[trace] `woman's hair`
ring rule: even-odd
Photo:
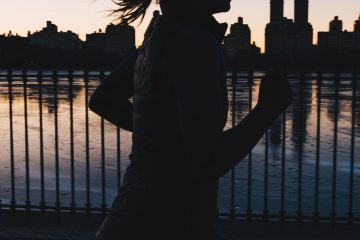
[[[118,8],[112,11],[110,15],[114,15],[118,18],[116,19],[119,20],[123,23],[131,23],[135,21],[140,18],[142,23],[145,16],[146,12],[152,1],[153,0],[112,0],[117,6],[118,4]],[[156,0],[157,4],[161,0]]]

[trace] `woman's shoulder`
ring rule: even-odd
[[[204,47],[209,47],[217,45],[217,42],[214,35],[206,28],[200,25],[194,24],[190,22],[175,22],[162,17],[155,28],[156,35],[161,35],[160,39],[166,39],[166,45],[175,46],[179,47],[186,46],[188,47],[195,46],[199,47],[201,45]]]
[[[206,29],[199,26],[190,26],[186,25],[178,30],[176,35],[175,33],[174,36],[174,40],[189,44],[194,43],[199,44],[199,43],[207,45],[207,44],[216,45],[216,41],[214,36],[211,32]]]
[[[185,25],[187,26],[182,26],[178,28],[171,30],[166,38],[167,40],[165,44],[166,46],[174,51],[179,52],[187,52],[191,51],[200,52],[216,51],[218,47],[215,37],[207,30],[197,26],[191,26]]]

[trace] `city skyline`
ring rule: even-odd
[[[59,26],[59,30],[65,31],[70,30],[78,34],[82,40],[85,40],[85,35],[104,28],[114,19],[108,16],[106,11],[115,7],[110,1],[104,0],[65,0],[60,3],[41,0],[35,0],[30,3],[19,0],[14,0],[2,4],[0,11],[0,34],[9,32],[10,30],[15,34],[17,33],[22,36],[26,36],[28,31],[33,32],[42,28],[45,21],[49,20],[55,23]],[[314,32],[313,43],[317,44],[317,32],[322,31],[327,31],[329,26],[329,22],[336,16],[343,20],[345,30],[353,31],[354,20],[358,19],[360,8],[360,1],[356,0],[346,0],[347,4],[339,0],[309,0],[310,4],[309,21],[314,25]],[[236,22],[239,16],[243,17],[245,22],[249,25],[252,30],[252,38],[263,51],[265,50],[265,27],[270,19],[270,0],[259,0],[255,1],[243,0],[232,0],[232,9],[229,13],[219,14],[215,17],[220,21],[226,21],[229,25]],[[143,23],[139,26],[135,22],[136,32],[136,45],[139,46],[142,41],[144,32],[152,16],[151,12],[159,7],[153,3]],[[285,0],[285,16],[292,19],[294,18],[294,0]],[[81,9],[81,15],[77,14]],[[22,8],[18,9],[20,5]]]

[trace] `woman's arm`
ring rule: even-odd
[[[134,93],[133,79],[134,73],[134,67],[137,56],[137,54],[133,54],[119,65],[99,86],[92,95],[89,104],[89,108],[94,112],[108,121],[125,130],[132,131],[132,121],[133,107],[129,99]]]
[[[288,82],[281,74],[270,71],[263,78],[260,85],[259,98],[257,105],[243,120],[234,127],[224,132],[221,138],[222,150],[226,154],[224,159],[217,160],[216,173],[218,176],[222,176],[234,167],[246,156],[262,137],[276,118],[284,111],[287,109],[292,100],[292,91]]]

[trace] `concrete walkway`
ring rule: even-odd
[[[93,240],[96,231],[102,221],[102,217],[98,215],[87,216],[83,214],[63,214],[59,215],[46,213],[46,215],[36,214],[27,215],[23,213],[18,213],[0,212],[0,240]],[[219,228],[229,240],[265,240],[272,239],[281,240],[285,239],[298,240],[336,239],[347,240],[360,240],[360,225],[356,225],[350,226],[346,224],[339,224],[335,225],[327,224],[321,224],[316,226],[312,223],[302,223],[304,224],[291,223],[281,224],[277,222],[266,223],[260,222],[252,222],[250,225],[243,221],[233,221],[221,220],[219,223]]]

